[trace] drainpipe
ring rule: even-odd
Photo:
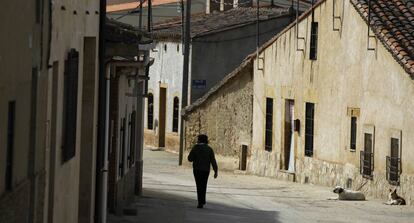
[[[108,168],[109,138],[109,116],[110,94],[110,65],[107,65],[106,76],[105,75],[106,81],[106,99],[105,108],[106,106],[105,115],[105,138],[103,158],[102,179],[102,196],[101,211],[101,215],[102,223],[106,223],[108,221],[106,220],[107,214],[107,198],[108,176]]]
[[[100,0],[99,34],[99,81],[98,110],[97,141],[96,183],[95,210],[95,223],[106,223],[107,191],[107,163],[108,155],[106,150],[108,145],[107,134],[108,125],[107,127],[108,101],[108,81],[105,62],[105,34],[106,12],[106,0]]]

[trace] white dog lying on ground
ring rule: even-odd
[[[365,200],[365,197],[363,193],[359,191],[354,191],[342,188],[343,187],[337,186],[336,186],[333,191],[333,192],[338,194],[338,198],[329,199],[332,200]]]

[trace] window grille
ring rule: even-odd
[[[361,175],[365,178],[371,179],[373,178],[374,162],[373,143],[373,135],[368,133],[365,133],[364,138],[364,151],[360,151],[360,171]]]
[[[386,157],[386,175],[388,182],[392,185],[398,186],[400,181],[401,167],[401,161],[399,149],[399,139],[395,138],[391,138],[391,155]]]
[[[313,157],[314,145],[314,104],[312,103],[306,103],[306,109],[305,113],[306,118],[305,127],[305,156]]]
[[[273,132],[272,134],[273,126],[273,99],[271,98],[266,98],[266,114],[265,133],[265,148],[267,151],[271,151],[272,149],[272,138]]]
[[[310,60],[316,60],[317,58],[317,51],[318,33],[318,22],[312,22],[311,25],[310,48]]]

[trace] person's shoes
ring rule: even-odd
[[[198,204],[197,208],[201,209],[202,207],[203,209],[203,204]]]

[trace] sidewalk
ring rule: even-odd
[[[380,200],[371,200],[360,202],[326,200],[330,197],[335,197],[331,188],[280,181],[269,178],[245,175],[237,175],[230,173],[219,173],[218,180],[210,177],[207,195],[207,204],[204,209],[197,209],[196,193],[191,168],[177,166],[177,155],[166,152],[144,150],[144,196],[136,199],[135,203],[130,208],[137,211],[137,216],[109,216],[109,223],[116,223],[126,222],[171,223],[195,222],[202,223],[207,222],[222,223],[259,223],[298,222],[390,222],[414,222],[414,208],[407,206],[391,206],[385,205]]]

